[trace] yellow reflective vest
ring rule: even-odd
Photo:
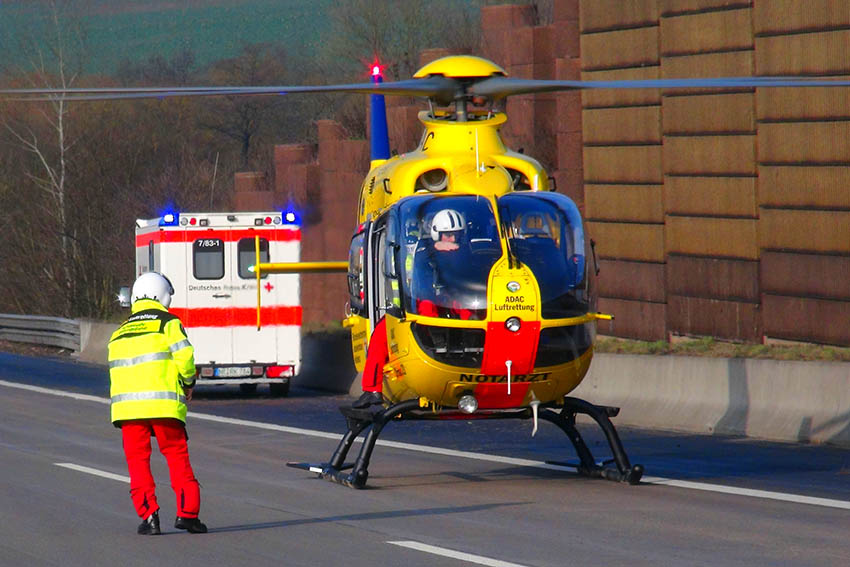
[[[175,418],[185,422],[187,410],[183,387],[193,387],[195,373],[194,350],[178,317],[169,313],[166,308],[154,300],[143,299],[135,302],[132,307],[132,314],[112,335],[108,345],[108,355],[110,378],[111,420],[117,426],[124,420],[160,418]]]

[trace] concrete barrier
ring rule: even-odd
[[[589,375],[572,394],[597,404],[619,406],[621,410],[615,424],[706,434],[728,434],[783,441],[829,443],[850,447],[850,363],[809,361],[802,362],[761,359],[736,359],[696,357],[608,354],[595,355]]]
[[[350,333],[346,331],[334,331],[336,332],[309,333],[302,336],[302,366],[298,377],[293,380],[293,384],[310,388],[337,393],[347,393],[356,386],[359,394],[359,382],[352,358]]]
[[[87,320],[80,320],[80,350],[77,357],[80,361],[97,364],[106,365],[108,360],[107,348],[107,344],[113,332],[118,328],[119,324],[115,323],[105,323],[97,321]]]

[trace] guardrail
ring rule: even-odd
[[[76,320],[55,317],[7,314],[0,314],[0,340],[52,346],[72,350],[79,352],[81,348],[81,341],[80,322]]]

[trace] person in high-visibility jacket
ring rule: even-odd
[[[198,519],[200,504],[200,490],[189,460],[185,422],[187,411],[186,401],[191,399],[195,380],[194,350],[178,317],[167,312],[174,290],[168,279],[157,272],[147,272],[137,279],[132,288],[132,314],[112,335],[108,345],[108,355],[111,389],[111,419],[114,425],[121,428],[130,481],[130,493],[135,508],[142,521],[136,532],[143,535],[161,534],[154,478],[150,469],[151,435],[156,436],[160,451],[166,459],[177,502],[176,528],[195,533],[206,533],[208,528]]]

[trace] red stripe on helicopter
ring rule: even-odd
[[[520,407],[522,405],[531,383],[527,382],[511,383],[511,392],[508,396],[506,383],[480,383],[475,386],[473,394],[478,402],[479,409],[496,409]]]
[[[185,230],[181,229],[163,229],[149,233],[136,235],[135,239],[136,247],[146,247],[152,242],[156,244],[167,242],[192,242],[198,239],[219,239],[225,242],[236,242],[245,238],[252,238],[259,236],[264,239],[275,242],[296,241],[301,241],[301,229],[252,229],[234,230],[202,229]]]
[[[511,360],[511,375],[528,374],[533,372],[541,326],[540,321],[522,321],[520,329],[516,332],[512,332],[505,328],[504,322],[489,322],[487,327],[481,371],[482,374],[500,376],[506,375],[507,371],[506,361]]]
[[[203,308],[179,308],[171,307],[169,312],[179,317],[186,328],[204,327],[255,327],[257,322],[257,315],[256,308],[217,307]],[[261,326],[267,326],[302,325],[302,306],[269,306],[261,307],[260,320]]]

